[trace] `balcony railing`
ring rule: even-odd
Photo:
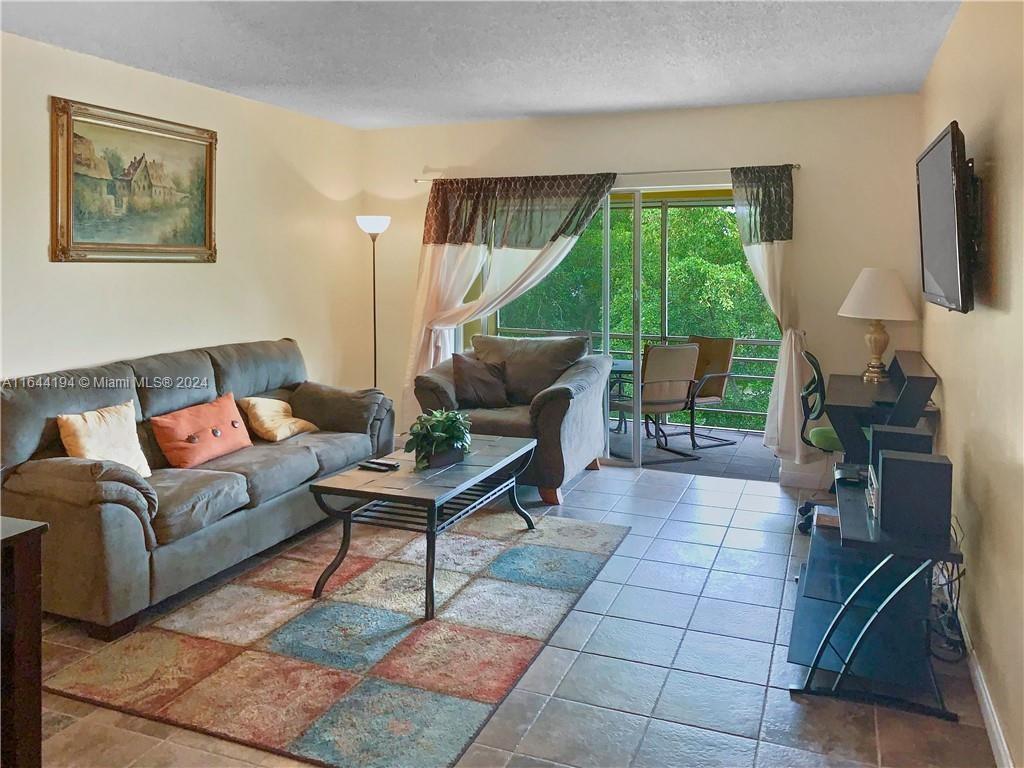
[[[736,339],[736,350],[730,371],[730,379],[772,382],[777,365],[777,352],[781,342],[773,339]],[[712,406],[698,407],[697,411],[707,415],[718,414],[729,414],[757,424],[744,427],[738,427],[727,424],[721,426],[748,431],[763,431],[767,413],[748,401],[746,408],[743,399],[735,396],[736,388],[732,388],[729,399],[741,401],[733,404],[741,407]],[[498,335],[511,336],[544,336],[579,333],[578,329],[542,329],[507,327],[497,325],[495,329]],[[632,335],[624,333],[610,333],[612,348],[610,353],[613,357],[627,358],[632,356]],[[642,334],[642,341],[663,344],[681,344],[687,341],[687,336],[675,335]],[[591,332],[595,351],[601,352],[601,333]],[[769,356],[767,350],[772,350],[775,356]],[[752,373],[751,369],[760,369],[759,373]]]

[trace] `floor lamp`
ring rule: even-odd
[[[372,292],[373,314],[373,386],[377,388],[377,328],[376,293],[376,257],[375,250],[377,237],[388,228],[391,220],[391,216],[369,215],[358,215],[355,220],[362,231],[369,235],[372,245]]]

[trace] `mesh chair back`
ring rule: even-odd
[[[686,408],[688,404],[699,355],[699,347],[695,344],[682,344],[684,345],[649,346],[645,348],[642,371],[642,406],[645,413],[670,412]]]
[[[802,353],[812,370],[812,375],[801,391],[801,401],[804,413],[804,424],[810,420],[817,420],[824,414],[825,406],[825,384],[819,361],[813,354],[806,350]]]
[[[704,375],[728,373],[731,369],[735,346],[735,339],[729,338],[709,337],[690,335],[687,342],[699,345],[700,354],[698,359],[695,378],[699,381]],[[698,394],[699,398],[715,398],[724,399],[727,386],[729,381],[728,377],[723,376],[708,380]]]

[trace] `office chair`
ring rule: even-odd
[[[801,391],[800,395],[803,417],[800,433],[802,442],[827,454],[842,451],[842,445],[835,430],[831,427],[816,427],[807,432],[807,426],[810,421],[821,419],[825,412],[825,384],[819,361],[813,354],[805,350],[802,355],[812,369],[812,375]],[[812,514],[816,506],[827,506],[808,500],[797,509],[801,519],[797,529],[803,533],[809,533],[813,518]],[[835,482],[829,488],[830,493],[835,493]]]
[[[670,447],[668,438],[685,432],[669,433],[663,428],[668,414],[686,410],[693,399],[696,369],[700,350],[697,344],[649,346],[644,349],[641,371],[641,408],[648,437],[654,437],[657,448],[674,454],[687,461],[699,460],[699,456]],[[613,398],[610,410],[616,410],[622,413],[632,410],[632,398]]]

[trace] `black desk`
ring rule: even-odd
[[[958,716],[946,708],[931,662],[929,615],[933,566],[937,561],[962,562],[962,555],[953,541],[926,542],[895,538],[880,530],[868,511],[864,493],[865,484],[836,481],[840,529],[814,527],[808,561],[801,569],[787,661],[809,668],[803,685],[790,687],[795,692],[836,697],[894,706],[955,721]],[[931,692],[937,706],[921,704],[920,693]],[[815,685],[824,672],[832,675],[825,685]]]
[[[865,382],[860,375],[833,374],[829,377],[825,399],[826,413],[843,446],[845,464],[867,464],[869,460],[869,443],[861,428],[877,424],[887,424],[893,426],[914,427],[928,410],[928,402],[937,383],[937,376],[919,352],[898,350],[889,368],[890,380],[878,383]]]

